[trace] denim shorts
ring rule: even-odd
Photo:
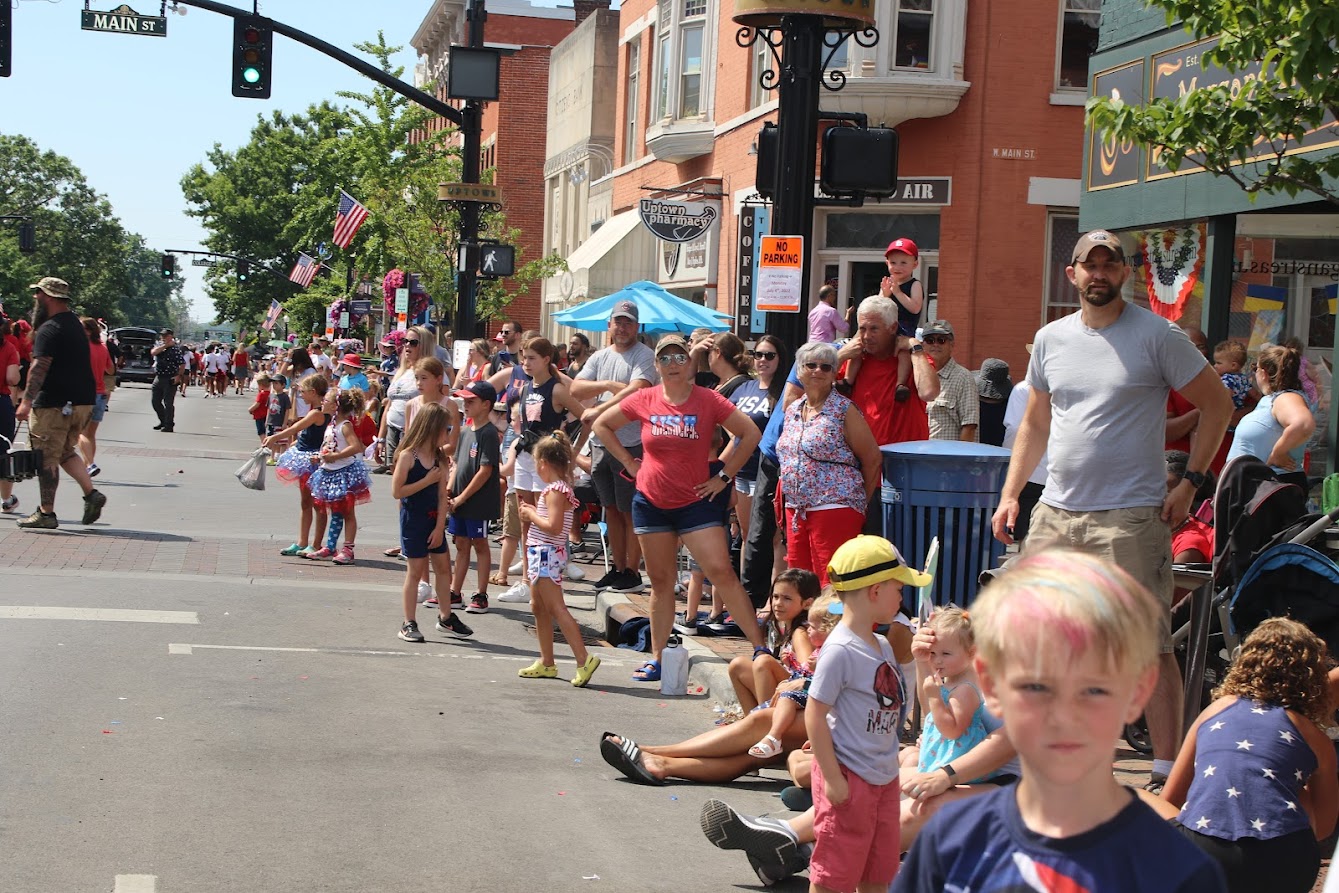
[[[745,479],[737,476],[734,481],[734,489],[742,495],[749,497],[753,497],[757,491],[757,483],[756,479]]]
[[[686,506],[674,509],[661,509],[651,502],[638,490],[634,495],[631,507],[634,533],[639,535],[670,532],[684,534],[712,527],[724,526],[728,509],[723,509],[719,498],[715,501],[699,500]]]
[[[97,394],[95,400],[90,418],[90,422],[101,422],[107,409],[108,401],[108,396],[105,394]]]

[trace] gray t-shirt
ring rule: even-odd
[[[621,353],[609,347],[596,351],[577,375],[577,381],[616,381],[628,384],[635,380],[642,380],[652,384],[658,381],[654,352],[642,343],[638,342]],[[628,448],[640,442],[640,423],[632,422],[617,430],[617,437],[620,444]]]
[[[1051,422],[1048,446],[1049,472],[1041,501],[1059,509],[1080,512],[1162,505],[1166,495],[1164,451],[1166,406],[1169,389],[1183,388],[1207,367],[1207,362],[1180,328],[1144,308],[1128,304],[1116,322],[1097,331],[1084,325],[1080,311],[1049,324],[1037,333],[1026,379],[1034,390],[1051,395]]]
[[[886,785],[898,776],[899,735],[905,719],[906,704],[905,687],[891,647],[882,637],[876,636],[877,651],[843,624],[839,624],[824,642],[809,692],[810,696],[831,707],[827,719],[839,763],[871,785]]]
[[[497,520],[501,514],[501,491],[498,470],[500,466],[500,437],[496,428],[487,420],[479,429],[472,428],[467,419],[458,439],[456,459],[456,472],[451,492],[458,494],[466,488],[481,468],[491,466],[492,470],[483,487],[467,499],[465,503],[456,506],[455,513],[458,517],[468,520]]]

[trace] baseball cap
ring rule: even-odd
[[[885,257],[890,254],[895,252],[899,252],[907,254],[914,259],[917,259],[919,254],[917,245],[911,239],[905,238],[899,238],[892,241],[888,246],[885,252]]]
[[[923,327],[922,336],[935,335],[946,335],[952,338],[956,336],[950,322],[941,319],[929,322]]]
[[[160,336],[173,335],[174,333],[172,329],[168,328],[162,328],[159,333]]]
[[[1091,251],[1097,247],[1103,247],[1113,252],[1117,258],[1123,262],[1127,259],[1119,238],[1107,230],[1094,230],[1081,236],[1076,243],[1072,257],[1072,262],[1086,262]]]
[[[611,313],[611,319],[622,317],[629,319],[636,323],[640,322],[638,305],[634,302],[630,300],[623,300],[616,303]]]
[[[346,366],[350,366],[356,368],[361,368],[362,364],[361,358],[358,354],[348,353],[343,356],[341,360],[341,365]]]
[[[69,284],[64,280],[54,277],[44,277],[36,283],[29,286],[29,290],[40,290],[51,297],[66,300],[71,300]]]
[[[462,398],[473,397],[480,399],[491,407],[497,402],[497,391],[487,380],[472,381],[464,387],[453,392],[453,396]]]
[[[828,574],[831,585],[838,592],[854,591],[890,579],[907,585],[926,586],[932,582],[933,577],[908,567],[893,544],[882,537],[870,535],[860,535],[846,542],[834,552],[828,566]]]
[[[667,350],[672,348],[680,350],[685,353],[690,353],[688,342],[681,336],[676,334],[668,334],[661,337],[658,341],[655,347],[655,355],[658,356]]]

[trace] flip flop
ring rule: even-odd
[[[383,551],[384,556],[393,558],[400,557],[401,551],[397,546]]]
[[[619,771],[627,778],[637,783],[656,786],[664,786],[664,781],[653,776],[645,767],[640,749],[632,740],[624,738],[619,744],[614,741],[615,733],[604,732],[600,744],[601,755],[608,764]]]
[[[632,677],[634,681],[649,682],[657,682],[661,680],[661,667],[658,661],[652,660],[644,663],[643,665],[633,672]]]
[[[783,750],[782,742],[773,735],[768,734],[756,744],[749,748],[748,752],[750,756],[761,759],[770,759],[779,756]]]

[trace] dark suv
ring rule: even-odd
[[[160,341],[156,330],[140,327],[122,327],[110,331],[116,338],[122,352],[122,363],[118,371],[118,382],[130,381],[152,383],[155,377],[154,358],[149,351]]]

